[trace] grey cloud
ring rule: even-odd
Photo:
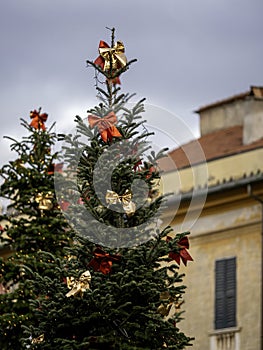
[[[0,22],[0,52],[1,56],[0,75],[0,117],[1,125],[0,142],[1,152],[0,163],[9,160],[9,153],[3,147],[2,135],[20,135],[19,118],[28,116],[31,109],[41,106],[50,114],[50,121],[58,120],[58,127],[71,117],[67,111],[72,110],[73,115],[81,112],[84,118],[87,109],[91,107],[90,103],[96,103],[93,77],[94,73],[91,68],[86,68],[86,59],[96,59],[99,40],[110,41],[110,33],[105,27],[116,26],[116,38],[123,40],[128,58],[138,58],[138,62],[125,73],[122,79],[123,91],[136,92],[138,99],[146,96],[147,102],[163,107],[184,118],[186,122],[196,130],[198,117],[191,113],[199,106],[248,89],[251,84],[263,85],[262,58],[262,17],[263,4],[261,0],[235,0],[231,1],[191,0],[185,1],[165,0],[158,2],[147,0],[109,1],[91,2],[84,0],[58,0],[54,1],[12,0],[1,5]],[[80,106],[79,110],[74,113],[74,106]]]

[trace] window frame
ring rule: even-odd
[[[218,330],[237,326],[236,316],[237,302],[237,294],[236,271],[236,257],[230,257],[228,258],[219,259],[215,261],[215,297],[214,320],[214,329]]]

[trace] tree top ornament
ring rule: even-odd
[[[128,62],[125,53],[124,55],[125,49],[123,42],[119,40],[115,42],[115,28],[110,29],[112,33],[111,38],[111,43],[110,47],[104,40],[100,40],[98,51],[99,51],[99,55],[94,62],[87,60],[86,62],[91,65],[95,68],[106,77],[106,82],[114,84],[120,84],[120,80],[119,78],[120,74],[127,70],[130,64],[138,60],[134,59]]]

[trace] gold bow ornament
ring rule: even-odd
[[[99,49],[98,49],[100,56],[93,62],[98,65],[105,71],[110,71],[110,69],[114,70],[122,68],[127,64],[127,59],[124,53],[125,51],[124,45],[121,41],[117,41],[112,48],[105,42],[101,40],[99,44]]]
[[[127,215],[132,215],[136,211],[136,207],[135,203],[132,202],[132,195],[131,191],[127,190],[125,191],[124,195],[119,195],[115,192],[110,190],[107,190],[106,197],[106,203],[110,205],[115,205],[119,203],[122,204],[123,208]]]
[[[35,198],[35,200],[38,204],[38,208],[41,210],[51,210],[53,207],[53,196],[52,192],[48,192],[47,194],[40,193],[39,192]]]
[[[38,344],[44,341],[44,334],[42,334],[36,338],[33,338],[31,342],[33,344]]]
[[[168,291],[166,292],[162,292],[160,296],[160,300],[164,302],[162,303],[161,303],[157,309],[158,312],[164,317],[168,316],[171,313],[169,312],[176,313],[180,312],[180,308],[184,301],[179,298],[181,298],[180,294],[174,295],[176,296],[171,296],[169,292]]]
[[[66,278],[67,286],[70,290],[71,289],[66,295],[66,297],[81,295],[81,298],[86,290],[90,289],[91,275],[89,270],[87,270],[80,275],[79,279],[75,279],[74,277],[68,277]]]

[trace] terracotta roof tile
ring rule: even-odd
[[[210,161],[216,159],[263,147],[263,138],[257,141],[247,145],[243,145],[242,142],[243,126],[234,126],[228,128],[213,132],[205,135],[196,140],[194,140],[170,152],[169,156],[173,161],[177,169],[183,168],[206,161]],[[174,164],[166,158],[163,158],[159,163],[161,170],[168,171],[174,170]]]
[[[254,97],[256,99],[262,99],[263,97],[263,87],[261,86],[251,86],[249,91],[244,92],[239,94],[234,95],[229,97],[212,103],[201,107],[199,109],[194,112],[199,113],[205,110],[219,106],[223,104],[230,103],[231,103],[237,100],[244,99],[250,96]]]

